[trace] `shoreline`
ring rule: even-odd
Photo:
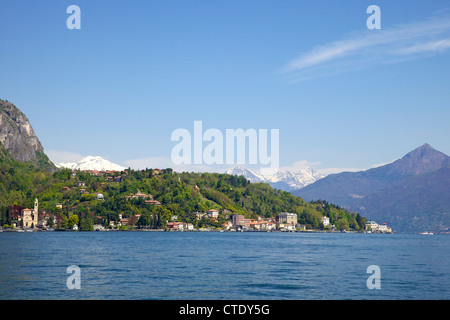
[[[82,232],[80,233],[89,232],[158,232],[181,233],[179,232],[196,233],[200,232],[203,233],[207,232],[224,233],[319,233],[342,234],[397,234],[394,232],[369,232],[347,231],[337,231],[315,230],[297,230],[293,231],[279,230],[237,230],[179,230],[157,229],[146,229],[124,230],[111,229],[99,230],[84,231],[78,230],[61,230],[55,229],[51,230],[33,229],[0,229],[0,233],[3,232],[23,232],[27,233],[40,232]],[[421,234],[419,233],[411,233],[414,234]]]

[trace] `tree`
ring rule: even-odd
[[[94,220],[91,214],[87,213],[85,216],[81,221],[80,225],[80,229],[83,231],[93,231],[94,227],[93,229]]]
[[[348,230],[349,228],[349,223],[347,219],[343,217],[339,219],[335,222],[335,225],[338,230]]]
[[[69,225],[68,224],[68,219],[64,214],[60,214],[60,219],[59,228],[62,229],[68,229]]]
[[[79,219],[78,215],[74,214],[73,214],[69,217],[68,222],[68,228],[71,229],[76,225],[78,225],[79,221]]]
[[[146,214],[142,214],[136,224],[139,228],[144,228],[150,226],[152,223],[150,215],[147,212]]]
[[[1,206],[0,209],[0,226],[2,226],[10,223],[7,223],[7,219],[8,213],[9,208],[5,206]]]
[[[49,216],[47,219],[47,225],[51,228],[53,228],[55,224],[54,216]]]

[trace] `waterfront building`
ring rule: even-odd
[[[206,213],[208,217],[213,218],[218,218],[219,214],[219,211],[215,209],[211,209],[206,211],[208,212]]]
[[[246,216],[242,215],[240,215],[236,214],[232,216],[232,223],[233,227],[237,229],[237,228],[241,227],[242,229],[246,229],[250,228],[250,219],[244,217]]]
[[[225,230],[230,230],[232,227],[233,226],[231,221],[226,221],[226,222],[222,224],[222,229]]]
[[[37,227],[38,225],[38,199],[35,199],[34,205],[34,209],[33,210],[28,208],[22,209],[21,212],[20,216],[18,217],[18,221],[22,221],[22,225],[24,228],[28,228]]]
[[[367,220],[365,229],[368,231],[375,232],[388,233],[392,233],[392,228],[387,225],[386,223],[380,224],[379,224],[374,221],[368,221]]]
[[[367,221],[365,227],[365,229],[373,232],[376,231],[378,231],[378,224],[374,221]]]
[[[298,223],[297,222],[297,214],[293,213],[283,212],[285,213],[280,213],[277,217],[277,221],[281,223],[294,224]]]
[[[378,230],[379,232],[388,233],[392,232],[392,230],[389,226],[388,227],[386,223],[382,223],[384,224],[378,225]]]

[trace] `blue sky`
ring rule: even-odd
[[[135,167],[171,167],[170,155],[175,143],[170,140],[171,133],[178,128],[193,130],[194,120],[201,120],[205,129],[280,129],[280,166],[294,168],[310,165],[318,169],[363,169],[391,161],[426,143],[450,155],[449,125],[450,8],[448,1],[298,1],[10,1],[0,0],[0,98],[10,100],[26,114],[49,156],[55,161],[76,161],[83,156],[98,155],[118,164]],[[73,3],[81,8],[81,30],[68,30],[66,8]],[[381,8],[381,30],[368,30],[366,8],[374,4]]]

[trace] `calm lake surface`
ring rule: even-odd
[[[171,300],[188,299],[248,300],[370,299],[450,299],[450,235],[405,235],[312,233],[202,232],[1,232],[0,237],[0,299],[158,299]],[[67,273],[67,268],[73,264],[80,268],[81,289],[68,290],[66,283],[71,274]],[[370,265],[379,265],[381,289],[368,289],[366,281],[372,275],[366,272]]]

